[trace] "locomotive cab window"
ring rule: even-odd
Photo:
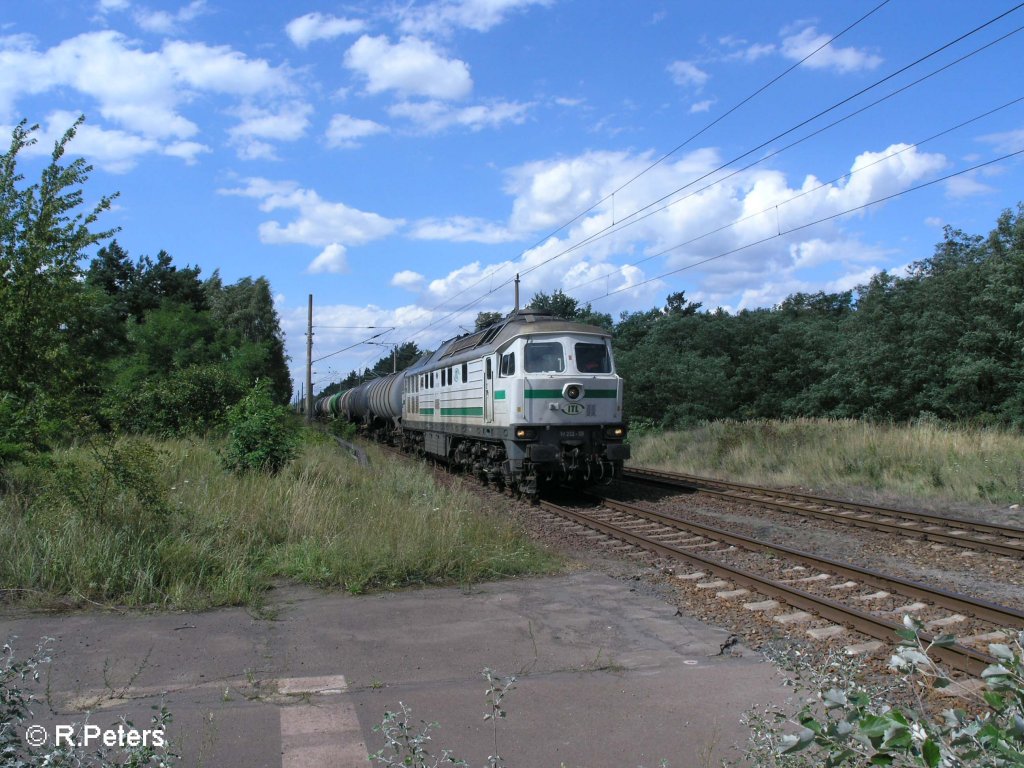
[[[559,373],[565,371],[565,362],[562,344],[558,342],[540,342],[538,343],[530,343],[525,346],[524,361],[524,370],[528,373],[539,373],[552,372]]]
[[[575,345],[576,364],[579,372],[584,373],[610,373],[612,368],[606,345],[602,343],[586,343],[580,342]]]
[[[504,377],[515,375],[515,352],[509,352],[502,356],[500,368],[500,376]]]

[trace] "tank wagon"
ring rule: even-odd
[[[623,380],[615,373],[609,333],[601,328],[560,319],[532,310],[521,310],[485,329],[446,341],[438,349],[405,370],[318,400],[315,407],[318,417],[347,419],[378,439],[479,475],[483,479],[533,497],[548,483],[590,484],[619,476],[629,454],[623,411]]]

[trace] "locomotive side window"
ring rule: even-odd
[[[507,376],[511,376],[515,374],[515,354],[513,351],[502,356],[500,371],[500,375],[504,377]]]
[[[488,381],[492,379],[492,362],[490,358],[487,358],[485,362],[485,377]]]
[[[525,347],[524,360],[524,370],[528,373],[555,372],[563,372],[565,368],[565,363],[562,344],[557,342],[528,343]]]
[[[461,372],[461,379],[464,384],[468,379],[468,363],[463,362]]]
[[[611,364],[605,343],[585,343],[581,342],[575,344],[576,364],[578,370],[583,373],[611,373]]]

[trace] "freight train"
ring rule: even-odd
[[[630,454],[623,411],[623,381],[615,372],[609,332],[601,328],[562,319],[529,309],[519,310],[487,328],[449,340],[409,368],[316,401],[314,414],[320,419],[341,418],[354,423],[371,437],[478,475],[481,479],[534,498],[546,484],[588,485],[618,477]]]

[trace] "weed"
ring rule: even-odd
[[[12,643],[13,638],[0,647],[0,758],[2,765],[17,768],[31,768],[35,766],[91,766],[95,768],[112,768],[119,766],[130,768],[169,768],[177,762],[178,757],[167,742],[160,744],[147,743],[134,746],[121,746],[117,752],[113,747],[91,745],[82,737],[86,723],[72,725],[73,737],[58,744],[44,738],[42,744],[37,743],[41,725],[29,723],[34,716],[33,706],[42,702],[33,690],[40,681],[40,670],[50,663],[50,638],[44,638],[26,659],[17,659]],[[173,719],[168,710],[161,705],[151,719],[150,729],[164,731]],[[136,730],[132,722],[122,718],[112,728],[122,727],[127,730]]]
[[[744,764],[765,767],[892,765],[928,767],[1011,766],[1024,764],[1024,633],[1006,632],[1007,642],[989,644],[989,652],[997,661],[981,673],[988,688],[979,693],[963,688],[960,692],[969,705],[937,711],[936,697],[927,695],[929,691],[957,685],[929,654],[933,647],[951,645],[956,641],[950,634],[926,642],[921,639],[922,623],[908,616],[889,665],[901,675],[889,688],[863,684],[865,662],[833,652],[821,659],[809,659],[797,651],[784,652],[780,658],[794,675],[790,679],[801,701],[797,709],[773,706],[748,712],[745,719],[751,730]],[[901,700],[911,702],[909,707],[892,703]]]

